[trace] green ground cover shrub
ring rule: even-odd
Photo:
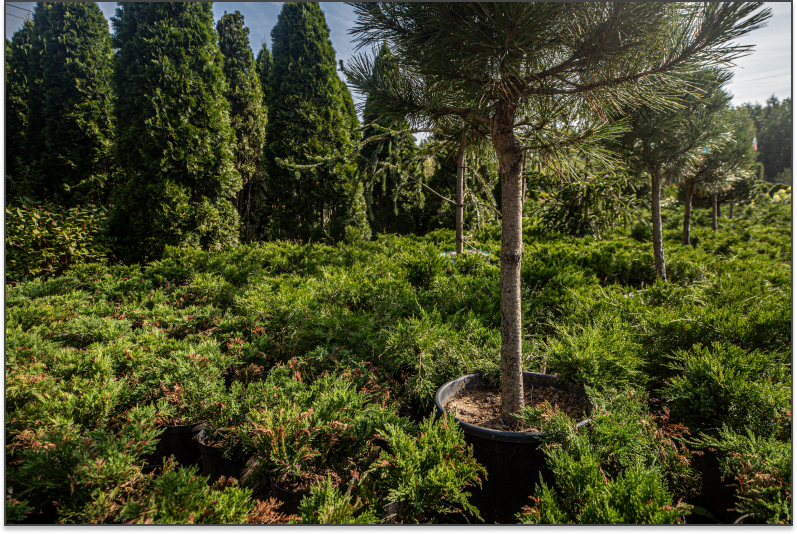
[[[162,259],[143,265],[76,264],[56,276],[38,276],[6,286],[6,402],[7,470],[18,473],[5,504],[9,521],[40,520],[52,501],[67,503],[54,512],[59,522],[245,522],[261,497],[247,492],[272,476],[333,467],[341,472],[330,484],[322,472],[299,514],[303,522],[381,522],[386,504],[400,502],[400,522],[435,522],[452,506],[469,511],[467,496],[483,475],[464,447],[464,439],[441,420],[413,424],[431,412],[433,392],[444,382],[477,371],[497,383],[500,346],[499,266],[500,226],[488,224],[474,233],[474,246],[489,253],[453,258],[434,255],[454,248],[454,232],[441,230],[423,237],[380,234],[375,240],[331,246],[273,242],[242,245],[213,252],[167,247]],[[634,239],[636,228],[617,229],[601,240],[547,235],[530,219],[524,219],[525,247],[521,274],[524,370],[549,372],[588,387],[596,407],[591,424],[577,429],[543,409],[525,414],[552,431],[547,461],[556,476],[553,486],[529,481],[530,509],[517,511],[521,522],[676,522],[700,499],[700,474],[692,453],[712,446],[719,451],[724,471],[738,480],[739,515],[753,513],[761,521],[790,521],[783,510],[792,503],[784,450],[790,448],[791,312],[791,214],[785,206],[767,202],[746,208],[711,232],[710,210],[695,209],[692,246],[664,242],[670,282],[655,282],[650,243]],[[64,477],[94,461],[116,462],[113,445],[91,445],[84,436],[119,436],[144,412],[149,426],[207,420],[226,457],[238,461],[255,454],[260,465],[243,485],[208,488],[203,477],[169,466],[157,478],[144,474],[129,488],[124,478],[152,459],[129,454],[114,475],[74,494],[36,480],[34,468],[46,452],[40,445],[45,435],[69,436],[64,463],[52,463]],[[677,230],[682,213],[665,209],[665,228]],[[168,499],[158,492],[179,485],[192,489]],[[271,439],[278,432],[300,439],[286,446]],[[391,451],[374,448],[377,434],[391,443]],[[751,468],[741,461],[747,455],[757,458]]]

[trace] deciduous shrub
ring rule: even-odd
[[[12,204],[6,207],[6,277],[9,282],[19,282],[39,277],[50,277],[60,275],[68,268],[83,263],[104,261],[107,250],[107,243],[102,233],[107,211],[103,207],[85,206],[66,208],[51,203],[36,204],[23,197],[16,205]]]

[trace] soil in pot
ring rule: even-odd
[[[530,503],[529,496],[533,494],[541,476],[549,487],[554,485],[553,475],[546,465],[545,456],[541,447],[543,434],[536,432],[512,432],[500,429],[493,429],[471,424],[458,418],[459,423],[464,432],[466,442],[473,446],[474,458],[487,469],[487,476],[480,487],[468,488],[472,494],[471,503],[477,507],[486,523],[516,524],[516,514]],[[582,412],[574,411],[574,416],[583,413],[588,417],[592,409],[584,389],[553,376],[524,372],[524,391],[540,392],[550,387],[560,391],[558,405],[566,411],[571,403],[563,393],[576,398]],[[489,390],[489,384],[478,374],[461,377],[442,386],[435,395],[436,410],[441,414],[452,399],[466,397],[467,392]],[[583,419],[577,426],[587,425],[588,419]],[[491,417],[488,412],[481,416],[488,421]]]
[[[501,400],[499,391],[488,389],[473,389],[461,391],[448,401],[445,411],[454,412],[457,419],[473,425],[496,430],[509,431],[510,429],[501,419]],[[553,411],[561,412],[578,421],[584,419],[585,413],[580,397],[567,391],[552,387],[532,388],[525,390],[525,407],[543,406],[547,403]],[[534,426],[525,426],[513,430],[517,432],[538,432],[541,430]]]
[[[240,481],[247,462],[248,458],[243,458],[237,461],[225,458],[223,452],[223,447],[222,436],[218,435],[212,435],[204,428],[197,436],[197,443],[201,453],[203,474],[209,476],[208,482],[212,484],[222,476],[229,478],[234,478]]]

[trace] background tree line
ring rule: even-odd
[[[218,249],[242,240],[287,239],[301,241],[367,239],[379,232],[422,234],[438,228],[455,228],[463,220],[467,229],[492,219],[501,207],[498,159],[491,148],[479,149],[477,142],[459,146],[470,124],[440,124],[419,147],[410,133],[410,124],[380,116],[377,96],[366,93],[362,129],[348,88],[339,75],[323,12],[317,4],[285,4],[270,37],[255,58],[241,13],[226,14],[214,24],[210,4],[120,3],[112,22],[113,36],[97,4],[37,3],[32,21],[26,21],[6,47],[7,106],[6,162],[7,203],[23,196],[36,202],[49,201],[65,208],[98,204],[109,211],[103,234],[110,239],[111,250],[121,261],[147,261],[159,257],[166,245]],[[758,144],[756,177],[789,184],[791,166],[791,99],[744,106],[753,128],[745,128],[744,138],[713,151],[733,128],[717,114],[732,115],[725,91],[709,105],[707,97],[685,92],[689,112],[654,117],[643,109],[626,109],[615,118],[634,117],[626,142],[602,147],[623,156],[624,165],[609,168],[574,154],[566,181],[529,168],[524,171],[524,189],[537,201],[529,206],[550,230],[600,236],[618,222],[630,222],[643,201],[655,203],[656,184],[681,183],[680,197],[687,204],[684,240],[688,242],[689,207],[745,200],[751,191],[749,149],[721,172],[715,170],[731,157],[728,146],[748,146],[751,131]],[[374,48],[374,70],[395,71],[395,60],[385,42]],[[658,149],[633,155],[645,138],[644,127],[669,134],[645,141]],[[663,146],[677,133],[686,143]],[[641,178],[646,174],[654,180],[653,188]],[[463,214],[457,214],[457,203],[464,204]]]
[[[19,204],[19,197],[69,208],[93,204],[109,209],[105,232],[118,259],[144,262],[159,257],[166,245],[218,248],[237,242],[267,239],[338,240],[348,236],[359,239],[371,237],[371,229],[422,232],[434,227],[432,204],[414,214],[396,214],[389,182],[373,197],[373,187],[366,194],[358,162],[300,174],[280,162],[307,163],[346,152],[361,139],[360,125],[351,95],[340,76],[323,13],[317,3],[286,3],[272,32],[271,47],[263,43],[255,58],[242,14],[228,12],[214,24],[210,4],[120,3],[112,20],[113,34],[96,3],[38,3],[28,21],[6,43],[7,116],[6,157],[7,203]],[[411,136],[405,152],[414,155],[415,144]]]

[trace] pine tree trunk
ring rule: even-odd
[[[520,279],[522,251],[522,186],[523,152],[522,147],[515,137],[513,127],[516,109],[516,104],[500,102],[492,121],[492,131],[493,143],[500,165],[502,204],[502,236],[500,266],[501,316],[501,415],[504,423],[511,427],[516,426],[519,420],[511,415],[519,413],[523,405],[522,345]]]
[[[693,191],[691,186],[687,186],[685,192],[685,209],[683,229],[683,238],[682,245],[686,246],[690,244],[690,229],[691,221],[692,203]]]
[[[734,217],[734,201],[731,200],[729,203],[729,219],[733,219]]]
[[[456,197],[455,198],[456,204],[455,208],[456,212],[456,254],[463,254],[463,227],[464,209],[463,202],[465,155],[465,136],[463,135],[460,146],[457,163]]]
[[[654,252],[654,261],[657,274],[663,281],[667,280],[666,276],[665,261],[663,250],[663,242],[660,199],[661,191],[661,180],[660,169],[656,168],[651,174],[652,180],[652,232]]]
[[[712,208],[713,216],[712,229],[716,232],[718,228],[718,214],[717,195],[713,193],[712,198]]]

